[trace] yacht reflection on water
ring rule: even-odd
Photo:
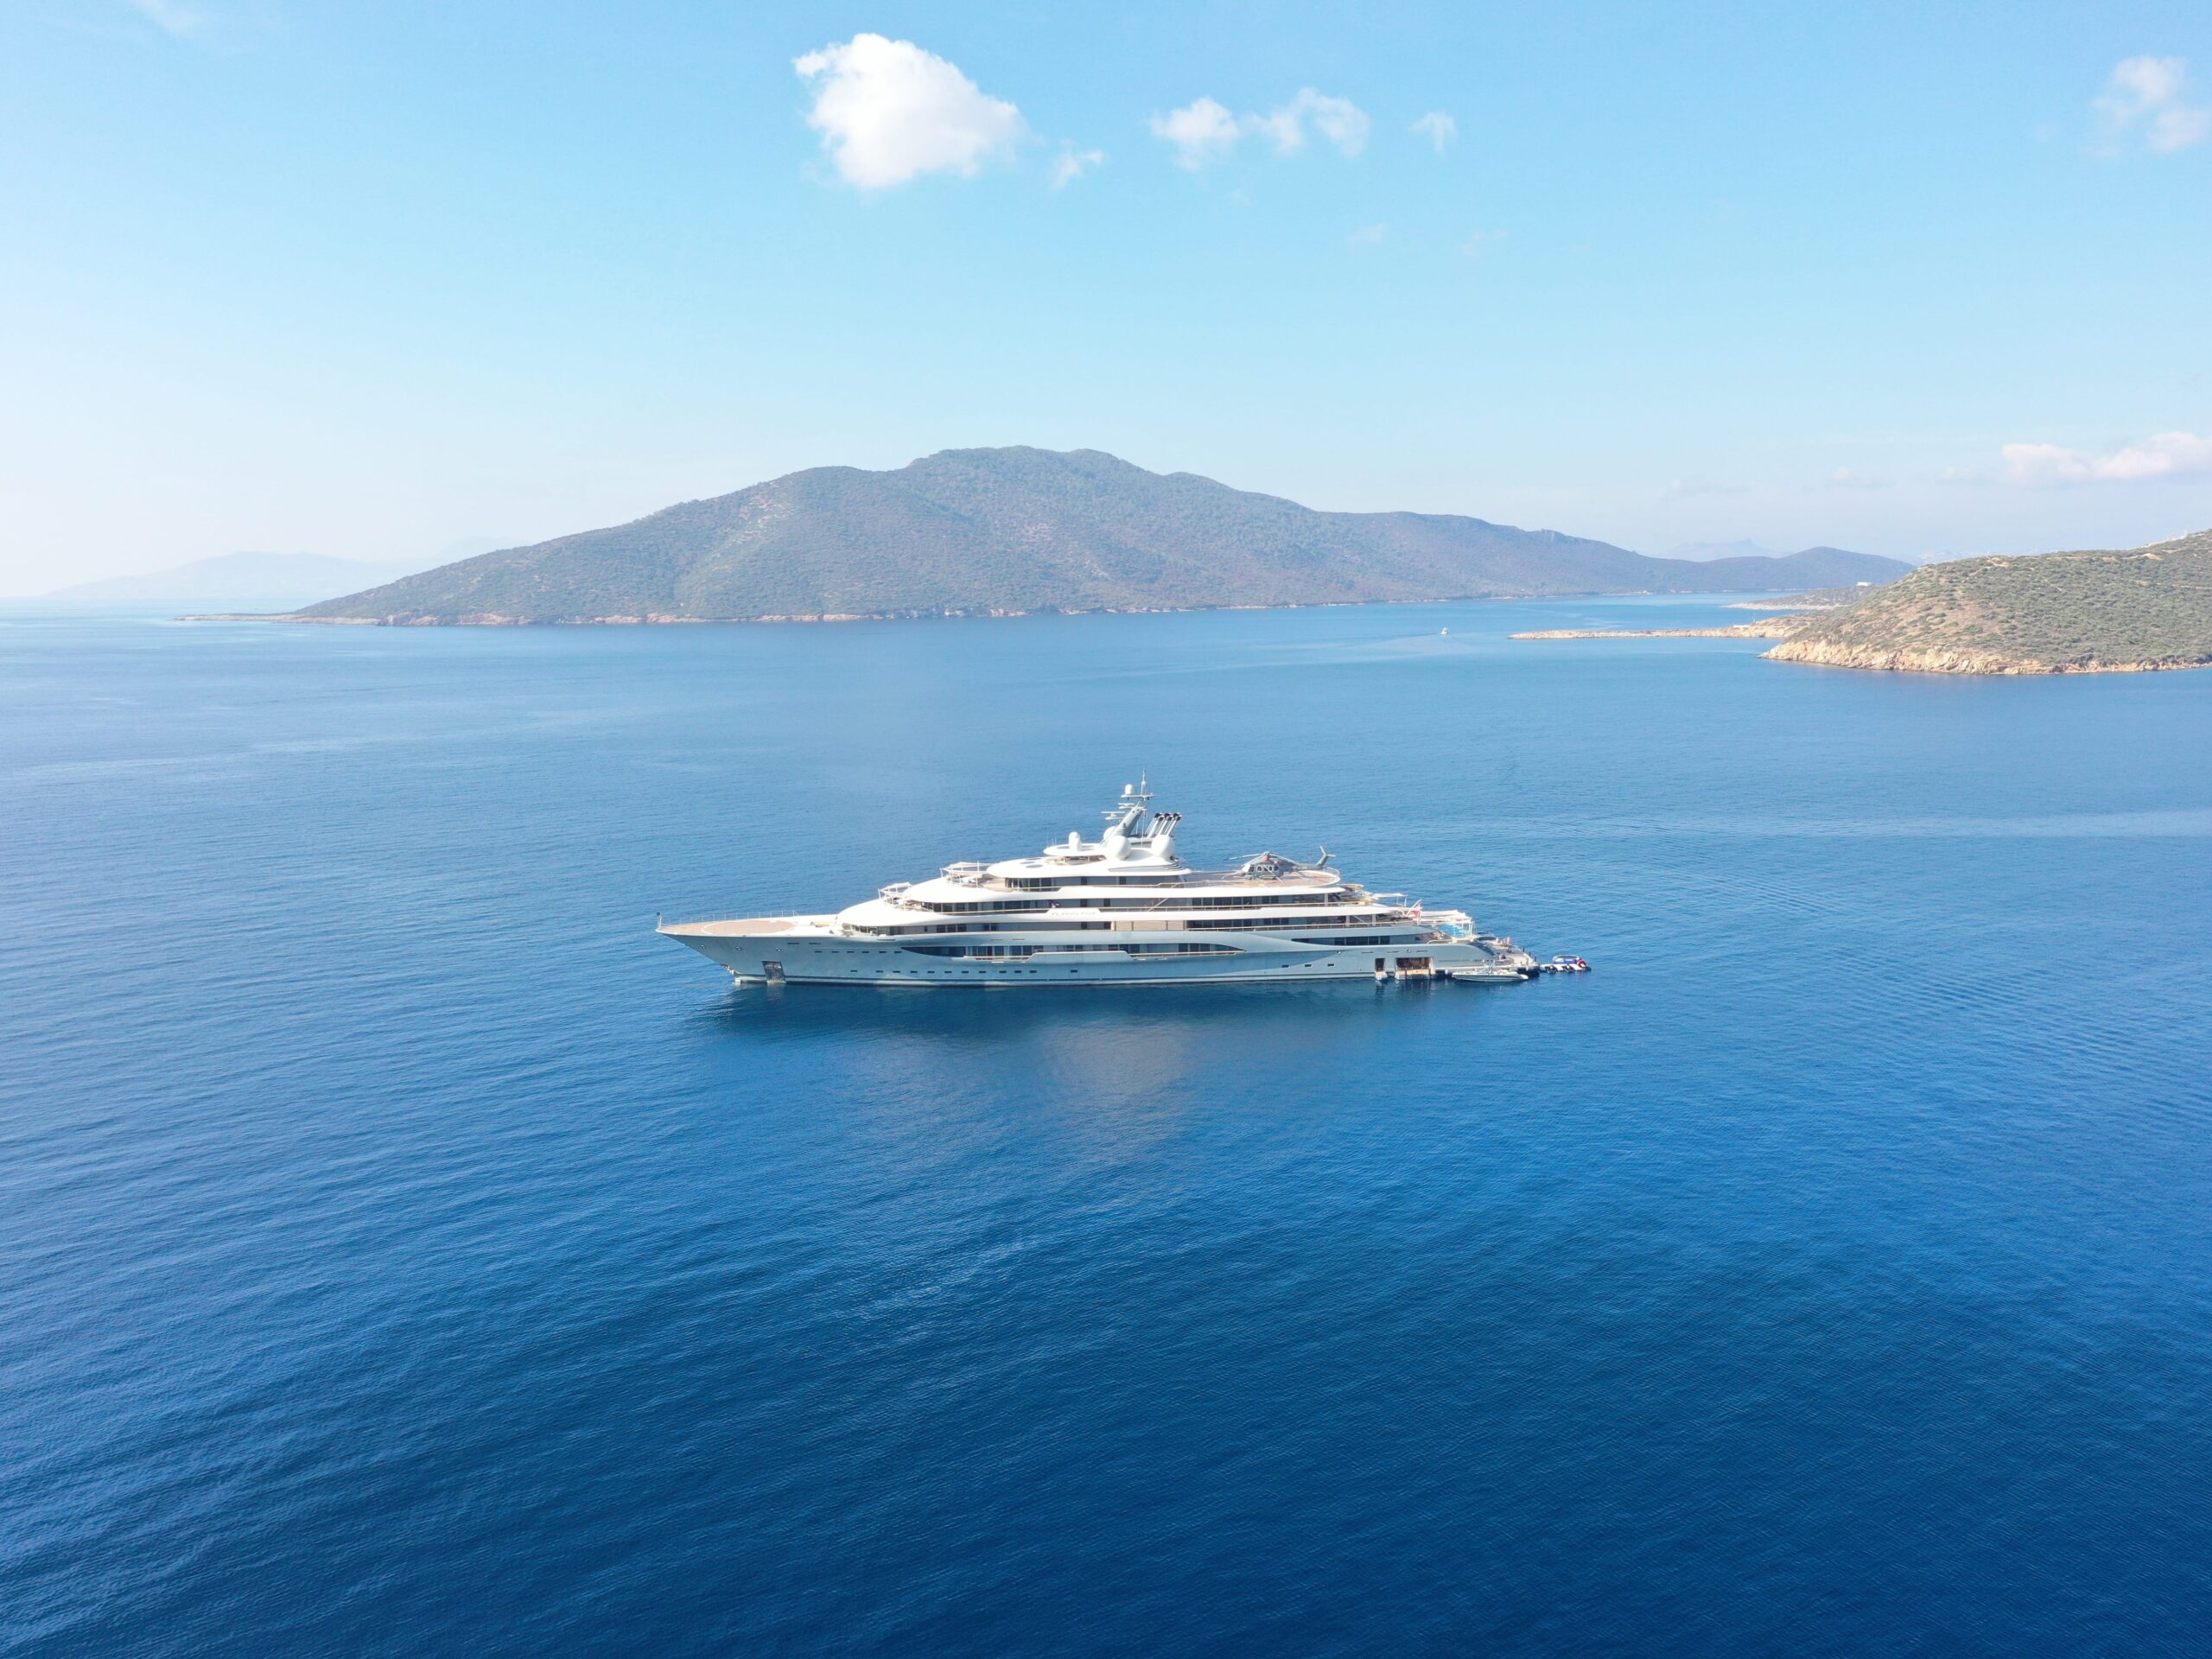
[[[1125,786],[1096,842],[1073,832],[1033,857],[951,864],[929,880],[887,884],[875,897],[832,914],[659,922],[658,930],[720,963],[737,982],[990,987],[1219,982],[1271,985],[1370,977],[1514,982],[1535,976],[1537,963],[1508,938],[1482,935],[1465,910],[1431,910],[1397,893],[1374,893],[1330,868],[1327,853],[1310,865],[1264,851],[1225,871],[1188,868],[1177,853],[1178,812],[1148,814],[1152,796],[1142,783]]]
[[[1382,983],[1369,976],[1364,981],[1335,980],[1284,987],[1228,983],[1204,998],[1157,999],[1126,992],[1071,1003],[1065,999],[1001,995],[945,998],[923,988],[856,987],[853,995],[824,997],[776,983],[734,985],[731,995],[696,1009],[693,1017],[701,1028],[761,1036],[818,1037],[826,1034],[923,1037],[996,1043],[1007,1038],[1084,1026],[1104,1031],[1157,1033],[1167,1024],[1198,1038],[1259,1030],[1281,1034],[1357,1024],[1382,1010],[1407,1006],[1399,1000],[1400,990],[1428,990],[1465,1009],[1466,1003],[1440,977]]]

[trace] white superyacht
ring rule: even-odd
[[[992,986],[1298,981],[1373,977],[1516,981],[1535,976],[1535,961],[1506,938],[1481,936],[1465,911],[1429,909],[1395,893],[1372,893],[1328,868],[1328,855],[1310,865],[1265,852],[1226,871],[1186,868],[1175,849],[1179,813],[1148,814],[1152,796],[1138,784],[1126,786],[1096,842],[1073,834],[1033,857],[948,865],[936,879],[886,885],[875,897],[830,914],[659,923],[658,931],[712,958],[741,983],[956,984]]]

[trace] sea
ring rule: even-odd
[[[5,1656],[2202,1655],[2212,1647],[2212,672],[2016,679],[1902,676],[1769,664],[1744,639],[1510,640],[1524,628],[1716,626],[1744,618],[1714,600],[1661,598],[811,626],[398,630],[10,615],[0,632],[0,1644]],[[1023,855],[1079,829],[1142,775],[1197,863],[1327,850],[1349,874],[1593,968],[1535,982],[1058,989],[747,988],[653,931],[656,916],[830,909],[961,859]]]

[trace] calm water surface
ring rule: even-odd
[[[2201,1654],[2212,1603],[2212,673],[1991,683],[1783,668],[1734,640],[1509,644],[1512,628],[1740,618],[1707,601],[1590,601],[1269,613],[651,631],[391,631],[15,620],[0,646],[0,1650],[9,1654]],[[1144,766],[1202,861],[1328,845],[1354,874],[1597,964],[1592,976],[1516,988],[1325,986],[1085,993],[748,988],[651,933],[653,913],[833,907],[957,858],[1014,855],[1080,827]]]

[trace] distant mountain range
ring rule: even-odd
[[[1599,542],[1451,515],[1324,512],[1187,474],[1156,474],[1100,452],[1006,448],[946,451],[888,472],[834,467],[805,470],[717,498],[678,505],[629,524],[467,559],[300,611],[301,620],[403,624],[669,622],[1249,607],[1599,593],[1771,591],[1896,579],[1911,568],[1896,560],[1833,550],[1700,561],[1651,558]]]
[[[1783,553],[1749,540],[1683,543],[1670,550],[1670,558],[1707,562],[1749,557],[1782,558],[1807,555],[1848,555],[1842,550],[1823,545],[1802,550],[1802,555]]]
[[[138,610],[287,608],[308,605],[410,574],[418,565],[366,562],[308,554],[241,552],[209,557],[149,574],[104,579],[64,588],[32,599],[9,601],[10,607],[81,610]]]

